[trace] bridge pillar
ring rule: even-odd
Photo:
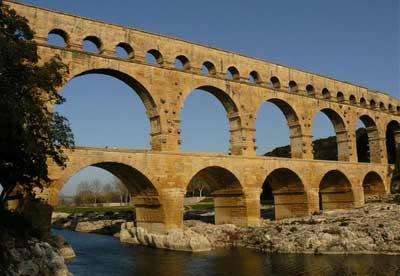
[[[364,189],[361,184],[361,186],[353,186],[352,188],[354,199],[354,207],[357,208],[361,207],[365,204]]]
[[[280,219],[292,217],[306,216],[309,215],[309,207],[307,203],[307,196],[302,189],[298,191],[281,191],[283,192],[277,191],[273,191],[275,212],[275,219]]]
[[[215,224],[232,224],[243,227],[252,226],[258,226],[260,221],[260,189],[248,189],[245,195],[241,189],[224,189],[215,191],[211,194],[214,198],[215,214]]]
[[[309,215],[310,215],[316,212],[320,211],[319,200],[320,202],[319,189],[320,188],[311,188],[306,191],[307,195],[308,211]]]
[[[160,201],[162,202],[164,219],[165,230],[182,229],[183,227],[184,202],[184,197],[185,191],[180,188],[163,188],[160,193]]]
[[[338,187],[331,186],[331,187],[320,190],[320,196],[321,206],[323,210],[345,209],[349,209],[354,207],[355,203],[355,199],[354,192],[351,188],[347,187],[343,187],[337,186]],[[360,194],[358,194],[358,202],[360,202]]]

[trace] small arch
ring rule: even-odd
[[[132,59],[134,56],[134,50],[132,46],[127,43],[123,42],[121,42],[116,46],[115,53],[117,58],[126,59]]]
[[[266,178],[263,184],[261,196],[261,202],[262,206],[261,215],[264,217],[271,217],[270,209],[264,207],[267,205],[274,204],[274,218],[277,219],[300,216],[305,216],[309,214],[308,209],[308,202],[303,183],[299,176],[292,170],[285,168],[280,168],[272,171]]]
[[[229,170],[219,166],[211,166],[202,169],[195,174],[190,180],[187,186],[187,191],[191,190],[194,187],[201,185],[207,187],[208,193],[213,198],[214,204],[215,216],[214,220],[215,224],[225,224],[227,223],[245,226],[246,224],[246,218],[241,215],[242,211],[246,212],[246,205],[243,199],[243,191],[240,182],[236,176]],[[235,205],[231,203],[235,201]],[[229,198],[229,200],[225,199]]]
[[[325,87],[322,91],[322,97],[325,99],[330,99],[331,97],[330,91],[326,88]]]
[[[292,80],[290,81],[289,82],[289,92],[292,92],[293,93],[298,91],[298,86],[296,82]]]
[[[102,44],[101,39],[95,36],[87,36],[83,41],[83,50],[87,52],[99,54],[102,52]]]
[[[368,201],[368,197],[373,196],[386,194],[386,191],[384,183],[380,175],[373,171],[368,173],[367,173],[363,180],[362,184],[364,192],[365,200]]]
[[[216,75],[216,69],[215,65],[211,62],[209,61],[205,61],[202,66],[201,71],[203,75],[207,75],[214,76]]]
[[[280,89],[281,87],[280,80],[276,77],[274,76],[270,78],[270,88],[275,89]]]
[[[232,66],[230,67],[229,67],[227,71],[226,78],[229,80],[239,80],[240,78],[240,74],[236,67]]]
[[[386,109],[385,104],[382,102],[380,102],[379,105],[379,107],[381,111],[385,111]]]
[[[369,106],[370,106],[371,109],[375,109],[376,108],[376,104],[375,100],[371,99],[370,102]]]
[[[349,100],[350,104],[351,104],[355,105],[357,102],[356,97],[354,95],[350,95]]]
[[[152,50],[147,51],[146,56],[146,62],[149,64],[155,65],[159,65],[163,64],[163,57],[160,51],[159,51],[155,49],[150,49]]]
[[[175,62],[175,68],[179,70],[183,70],[185,71],[190,69],[190,64],[189,60],[186,56],[182,55],[180,55],[176,57]]]
[[[252,71],[251,73],[250,71],[248,82],[250,83],[257,84],[261,82],[261,79],[259,73],[256,71]]]
[[[392,104],[391,105],[389,102],[388,107],[389,112],[393,113],[394,112],[394,108]]]
[[[394,164],[397,162],[400,155],[400,150],[396,144],[396,139],[400,134],[400,123],[397,121],[393,120],[388,123],[388,124],[386,128],[386,149],[388,161],[389,164]]]
[[[396,112],[399,113],[400,113],[400,106],[396,106]]]
[[[337,101],[340,102],[344,102],[345,101],[344,94],[343,93],[339,91],[337,94]]]
[[[315,94],[315,88],[310,84],[306,86],[306,92],[308,96],[314,96]]]
[[[64,47],[68,47],[69,41],[69,37],[67,33],[64,30],[60,29],[52,29],[48,34],[48,44],[53,46]]]
[[[367,106],[367,103],[365,98],[363,97],[361,97],[360,100],[360,106],[365,107]]]
[[[338,170],[331,170],[324,175],[320,183],[320,189],[319,193],[320,197],[320,209],[322,210],[345,209],[354,208],[354,197],[351,184],[348,178],[343,173]]]

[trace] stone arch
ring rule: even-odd
[[[182,114],[183,107],[186,100],[189,96],[195,90],[201,90],[209,93],[215,97],[223,106],[226,112],[229,123],[230,131],[230,153],[236,155],[241,154],[242,151],[241,146],[241,119],[239,115],[239,109],[234,101],[226,92],[219,88],[214,86],[208,85],[204,85],[195,88],[183,99],[181,103],[182,105],[180,109],[180,113]]]
[[[382,178],[379,174],[373,171],[371,171],[366,174],[363,180],[362,184],[364,192],[365,197],[378,195],[382,195],[386,194],[386,191],[383,179]]]
[[[121,42],[116,45],[116,56],[117,54],[117,49],[119,48],[123,49],[123,50],[126,54],[127,59],[131,59],[134,58],[134,51],[133,47],[129,44],[124,42]]]
[[[381,111],[385,111],[386,109],[386,107],[384,103],[382,102],[379,103],[379,108]]]
[[[226,78],[230,80],[240,80],[240,74],[237,68],[233,66],[231,66],[227,69],[227,73]]]
[[[243,197],[244,197],[243,189],[239,180],[230,170],[219,166],[209,166],[200,170],[191,177],[187,187],[191,187],[193,185],[198,185],[199,182],[207,183],[210,188],[211,195],[214,199],[215,217],[215,224],[224,224],[229,223],[241,226],[246,226],[247,222],[247,207]]]
[[[209,61],[205,61],[202,65],[201,71],[203,75],[206,75],[215,76],[217,72],[216,69],[215,65],[211,62]]]
[[[74,75],[71,75],[70,80],[77,77],[86,75],[91,74],[101,74],[110,76],[115,78],[123,82],[130,87],[137,93],[144,105],[146,110],[147,116],[149,118],[151,131],[151,149],[153,150],[160,151],[162,146],[161,135],[161,130],[162,128],[160,115],[155,101],[149,90],[133,77],[121,71],[116,70],[112,69],[100,68],[95,69],[89,69]]]
[[[352,186],[349,180],[344,173],[338,170],[331,170],[325,174],[320,182],[320,188],[319,192],[320,200],[320,210],[344,209],[353,208],[354,206],[354,195],[352,190]]]
[[[315,89],[313,85],[309,84],[306,86],[306,94],[309,96],[314,96],[315,94]]]
[[[64,30],[62,29],[56,28],[49,31],[48,36],[52,35],[56,35],[60,37],[64,42],[65,46],[63,47],[69,47],[69,37],[68,33]]]
[[[375,100],[371,99],[369,105],[371,109],[375,109],[376,108],[376,104]]]
[[[82,40],[85,42],[87,41],[95,45],[96,49],[95,53],[100,54],[102,53],[103,49],[102,50],[103,44],[100,38],[96,36],[91,35],[86,37]],[[83,42],[83,46],[84,48],[84,44]]]
[[[279,89],[281,88],[281,84],[279,78],[275,76],[272,76],[270,79],[270,88],[273,89]]]
[[[299,118],[293,107],[285,101],[281,99],[276,98],[272,98],[265,101],[271,103],[278,107],[284,115],[286,119],[290,134],[290,152],[292,158],[303,158],[302,130]],[[257,114],[261,111],[262,106],[261,105]]]
[[[288,84],[289,88],[289,92],[292,92],[293,93],[298,91],[298,86],[296,82],[292,80],[291,81],[290,80]]]
[[[260,199],[263,200],[263,196],[267,196],[272,194],[274,200],[275,214],[275,219],[279,219],[297,216],[305,216],[309,214],[307,196],[304,187],[303,182],[295,172],[287,168],[279,168],[272,171],[266,178],[263,184],[263,192]]]
[[[356,104],[357,103],[357,99],[356,99],[355,95],[350,95],[349,100],[350,104]]]
[[[366,131],[368,141],[369,161],[372,163],[380,163],[381,161],[381,150],[379,140],[379,132],[376,124],[374,120],[369,116],[365,114],[359,117],[359,120],[364,124]],[[357,144],[357,150],[358,160],[360,163],[360,146],[358,142]]]
[[[344,94],[343,93],[339,91],[337,94],[337,98],[336,96],[338,102],[344,102],[345,101]]]
[[[256,71],[252,71],[251,73],[250,71],[249,78],[250,79],[248,79],[250,83],[257,84],[261,82],[261,78],[259,73]]]
[[[386,129],[386,148],[388,163],[390,164],[394,164],[398,161],[400,160],[400,151],[399,147],[400,141],[400,124],[398,121],[392,120],[387,124]]]
[[[322,92],[320,93],[322,93],[322,97],[325,99],[330,99],[331,97],[330,91],[326,88],[323,88]]]
[[[150,64],[157,65],[162,65],[164,61],[163,58],[163,56],[160,51],[159,51],[155,49],[151,49],[147,51],[146,56],[146,62]]]
[[[361,97],[360,100],[360,106],[365,107],[367,106],[367,103],[365,98],[363,97]]]
[[[175,60],[175,67],[176,69],[185,70],[185,71],[190,69],[191,66],[190,63],[189,59],[186,56],[182,55],[178,55]]]
[[[327,116],[333,125],[336,134],[337,154],[337,160],[340,161],[349,161],[350,157],[348,134],[347,128],[344,119],[336,111],[330,108],[324,108],[319,111],[321,112]]]

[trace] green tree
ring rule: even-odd
[[[26,19],[20,16],[0,0],[0,183],[3,189],[0,195],[0,208],[4,207],[5,202],[15,197],[12,193],[17,186],[30,196],[34,187],[42,188],[50,183],[48,176],[47,159],[52,159],[58,166],[64,166],[66,161],[63,148],[74,146],[73,136],[67,120],[57,113],[52,111],[52,105],[61,103],[65,100],[56,92],[65,80],[65,76],[68,72],[67,66],[56,56],[47,62],[41,62],[37,50],[37,46],[33,40],[34,33],[30,28]]]

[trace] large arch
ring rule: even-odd
[[[336,136],[335,139],[337,152],[337,156],[336,160],[341,161],[349,161],[350,157],[350,150],[348,136],[348,132],[343,118],[335,110],[328,108],[324,108],[319,111],[326,115],[331,122],[335,131]],[[316,159],[315,143],[314,145],[314,159]],[[313,128],[314,130],[315,118],[313,124]],[[320,158],[323,160],[325,158]]]
[[[271,152],[271,156],[282,157],[303,158],[302,130],[301,125],[299,121],[299,117],[297,115],[295,111],[290,104],[285,101],[277,98],[273,98],[266,100],[267,103],[271,103],[277,107],[281,111],[285,117],[289,131],[290,135],[290,150],[288,154],[283,156],[273,155],[275,153]],[[257,113],[258,115],[261,109],[265,103],[259,108]],[[257,115],[257,120],[260,117]]]
[[[390,164],[394,164],[400,160],[400,150],[398,145],[400,142],[400,124],[398,121],[392,120],[387,124],[386,131],[386,147],[388,162]]]
[[[356,133],[358,162],[362,162],[381,163],[381,152],[379,140],[379,134],[377,126],[374,120],[370,116],[366,115],[362,115],[358,118],[363,124],[365,126],[365,130],[359,128]],[[363,139],[365,134],[367,139]],[[368,140],[366,144],[364,140]]]
[[[377,173],[373,171],[367,173],[364,178],[362,184],[364,192],[364,195],[367,201],[368,197],[367,199],[368,196],[382,195],[386,194],[386,191],[384,183],[382,177]]]
[[[158,108],[154,99],[149,90],[145,88],[142,84],[133,77],[123,72],[116,70],[112,69],[100,68],[95,69],[90,69],[70,76],[69,81],[75,78],[82,76],[93,74],[97,74],[106,75],[117,79],[123,82],[135,91],[143,103],[146,110],[146,114],[150,122],[151,135],[151,149],[157,151],[161,150],[162,143],[161,138],[161,121],[159,113]]]
[[[247,207],[243,199],[244,193],[240,181],[230,170],[217,166],[211,166],[202,169],[192,176],[187,186],[187,189],[199,182],[204,182],[209,187],[210,195],[214,198],[215,220],[215,224],[224,224],[229,223],[243,226],[247,226]]]
[[[349,180],[344,173],[338,170],[331,170],[324,175],[320,183],[320,188],[319,192],[320,200],[320,210],[345,209],[354,208],[354,196],[351,184]]]
[[[236,155],[241,154],[242,150],[241,142],[241,120],[239,114],[239,109],[234,101],[226,92],[221,89],[214,86],[205,85],[197,87],[190,92],[182,101],[182,105],[180,109],[180,114],[181,116],[186,101],[189,96],[193,93],[197,91],[203,91],[212,95],[221,103],[225,110],[229,124],[230,139],[230,148],[229,150],[230,154]]]
[[[275,219],[279,219],[298,216],[305,216],[309,214],[307,196],[304,187],[303,182],[295,172],[287,168],[279,168],[272,171],[266,178],[263,184],[263,191],[261,195],[261,202],[266,199],[269,199],[272,195],[275,209]]]

